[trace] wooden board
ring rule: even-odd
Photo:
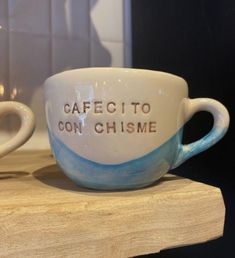
[[[93,191],[80,188],[64,176],[58,167],[49,151],[36,151],[34,152],[16,152],[0,160],[0,257],[80,257],[111,258],[130,257],[145,254],[158,252],[163,249],[203,242],[220,237],[223,233],[225,209],[220,190],[217,188],[168,174],[153,186],[135,191],[111,192]]]

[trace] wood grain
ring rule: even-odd
[[[113,192],[95,191],[79,188],[61,173],[49,151],[25,152],[16,152],[1,159],[0,164],[0,257],[91,257],[100,258],[130,257],[138,255],[158,252],[163,249],[203,242],[220,237],[223,233],[225,210],[221,191],[217,188],[168,174],[156,184],[147,188],[133,191]]]

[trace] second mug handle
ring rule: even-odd
[[[6,155],[10,152],[16,149],[25,143],[31,136],[34,130],[35,125],[35,121],[34,116],[31,110],[25,105],[21,103],[13,101],[3,101],[5,102],[0,102],[0,117],[1,117],[7,114],[13,113],[19,116],[21,123],[20,129],[19,130],[15,136],[5,143],[3,143],[0,147],[0,157],[2,157]]]
[[[197,98],[195,99],[187,99],[185,104],[186,114],[186,120],[189,120],[196,112],[201,111],[207,111],[213,115],[214,121],[213,127],[209,133],[200,139],[192,143],[183,145],[184,144],[180,144],[178,151],[176,159],[172,168],[175,168],[182,164],[185,161],[195,155],[209,148],[220,140],[224,136],[227,131],[229,124],[229,114],[226,108],[219,102],[213,99],[207,98]]]

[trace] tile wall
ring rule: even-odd
[[[36,130],[30,141],[21,148],[28,149],[43,149],[49,147],[47,136],[43,103],[43,98],[42,85],[45,79],[51,75],[68,69],[91,66],[131,66],[131,44],[130,21],[130,0],[10,0],[0,0],[0,101],[9,100],[14,100],[22,102],[31,107],[36,117]],[[1,139],[0,143],[5,141],[14,134],[19,126],[19,121],[15,116],[11,115],[0,120]]]

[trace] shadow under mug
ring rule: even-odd
[[[46,114],[50,143],[57,162],[67,176],[80,186],[96,189],[113,190],[140,188],[152,184],[170,170],[180,165],[186,160],[210,147],[222,138],[228,129],[229,121],[229,115],[227,109],[220,103],[213,99],[205,98],[189,99],[188,94],[188,87],[185,80],[172,74],[157,71],[123,68],[84,68],[64,72],[55,75],[46,80],[44,87]],[[208,111],[214,116],[214,126],[207,135],[193,143],[185,145],[181,143],[184,124],[198,111]]]
[[[0,102],[0,117],[2,117],[6,115],[14,113],[15,114],[20,118],[21,125],[17,133],[8,141],[0,145],[0,157],[2,157],[13,151],[18,148],[22,145],[30,138],[33,133],[35,126],[35,120],[34,115],[32,112],[30,108],[23,104],[15,101],[2,101],[4,102]]]

